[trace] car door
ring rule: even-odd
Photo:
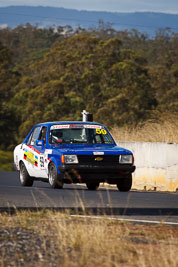
[[[23,144],[23,159],[25,163],[27,170],[30,176],[38,177],[35,175],[37,174],[36,172],[38,168],[39,163],[39,159],[40,151],[37,151],[35,148],[36,141],[38,138],[40,131],[41,127],[39,126],[35,128],[34,129],[27,140],[26,143]]]
[[[45,152],[46,150],[47,132],[47,128],[46,126],[42,126],[39,133],[38,138],[35,142],[35,144],[33,146],[34,152],[35,150],[36,155],[38,158],[38,165],[36,169],[35,167],[35,177],[46,178],[48,178],[48,156]],[[38,146],[36,142],[38,139]],[[41,145],[42,143],[43,142],[43,145]],[[42,142],[40,142],[41,140]]]

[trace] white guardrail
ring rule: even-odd
[[[178,144],[161,143],[141,142],[128,142],[120,141],[117,142],[118,146],[131,150],[133,152],[135,160],[136,170],[133,175],[133,184],[132,188],[135,189],[144,190],[165,191],[178,192]]]

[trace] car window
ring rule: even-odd
[[[49,143],[52,144],[58,145],[59,144],[71,144],[75,143],[82,144],[114,144],[114,142],[108,132],[103,126],[97,125],[76,124],[68,124],[70,125],[64,124],[60,124],[62,125],[53,125],[50,127],[49,136]]]
[[[47,127],[43,126],[40,132],[39,138],[37,139],[42,140],[44,140],[44,144],[46,144],[46,139]]]
[[[95,138],[96,143],[100,144],[101,142],[102,144],[102,136],[100,135],[96,135]]]
[[[30,145],[33,134],[33,130],[32,132],[28,138],[26,142],[27,145]]]
[[[39,135],[40,127],[36,127],[33,131],[29,137],[27,141],[27,145],[35,145],[37,139]]]

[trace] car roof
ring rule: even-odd
[[[96,122],[92,122],[86,121],[87,122],[81,121],[55,121],[53,122],[46,122],[37,124],[36,126],[50,126],[56,124],[56,125],[59,124],[87,124],[87,125],[89,124],[94,125],[92,124],[99,125],[105,126],[104,125]]]

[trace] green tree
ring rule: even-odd
[[[6,150],[9,146],[14,144],[15,137],[16,135],[16,131],[18,127],[17,122],[18,120],[15,111],[10,102],[10,101],[14,95],[14,86],[17,84],[18,80],[18,75],[11,70],[12,63],[11,62],[12,58],[12,54],[11,51],[0,43],[0,148],[2,149],[6,148]]]
[[[15,98],[21,109],[22,115],[22,123],[20,127],[21,134],[25,134],[35,123],[48,120],[79,120],[81,117],[81,110],[84,108],[94,113],[96,119],[102,122],[107,121],[107,124],[111,126],[115,124],[121,125],[125,123],[136,123],[141,120],[147,119],[151,111],[155,106],[156,102],[154,97],[153,90],[149,82],[149,76],[145,67],[146,63],[145,59],[137,55],[134,51],[121,49],[122,44],[120,40],[116,37],[104,40],[91,36],[87,33],[83,33],[71,37],[61,42],[56,42],[42,60],[34,63],[29,67],[30,75],[22,79],[18,86],[19,88]],[[27,99],[25,107],[22,113],[22,100]],[[105,118],[107,111],[110,115]]]

